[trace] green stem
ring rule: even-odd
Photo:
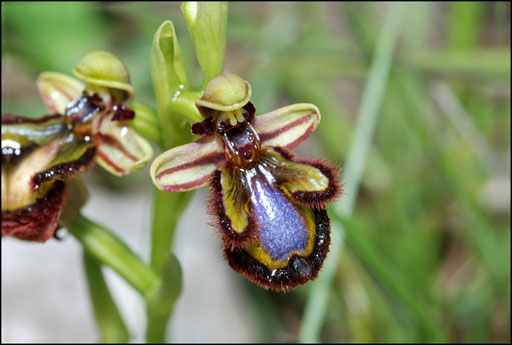
[[[108,266],[118,273],[122,277],[143,296],[147,298],[159,282],[159,276],[150,268],[129,248],[116,236],[111,232],[103,227],[80,215],[76,221],[70,226],[69,230],[88,252],[99,262]]]
[[[358,192],[359,186],[371,139],[373,135],[378,113],[388,78],[395,46],[399,32],[399,25],[402,21],[403,5],[399,4],[389,4],[384,26],[379,38],[375,56],[372,62],[370,72],[366,83],[355,131],[344,172],[344,180],[346,188],[349,192],[337,203],[336,208],[341,214],[346,215],[351,214]],[[318,342],[321,329],[327,312],[329,292],[338,264],[337,255],[330,254],[321,273],[322,280],[313,286],[307,300],[305,312],[302,321],[299,337],[301,342]],[[333,236],[333,248],[341,247],[337,241],[337,237]]]
[[[147,301],[147,318],[146,341],[153,343],[158,343],[165,342],[166,336],[166,326],[174,308],[174,304],[181,292],[182,288],[182,274],[181,267],[177,258],[172,254],[168,252],[162,264],[161,282],[157,289],[155,289]]]
[[[161,270],[162,263],[172,247],[174,236],[175,228],[179,220],[182,213],[185,209],[193,193],[169,193],[163,192],[155,188],[154,190],[153,209],[152,234],[151,263],[151,267],[158,272]]]
[[[130,334],[114,301],[110,293],[107,285],[104,279],[100,264],[88,251],[84,250],[83,257],[84,267],[87,279],[90,297],[91,298],[96,324],[100,334],[101,342],[110,343],[123,343],[128,342],[130,338]]]
[[[166,334],[167,324],[169,320],[172,309],[167,313],[163,314],[155,313],[152,309],[148,307],[147,310],[147,317],[146,340],[147,343],[166,343]]]
[[[155,189],[154,194],[152,231],[151,266],[155,271],[159,272],[163,269],[165,275],[165,259],[170,253],[173,243],[175,228],[192,195],[192,192],[180,193],[166,193],[159,190]],[[161,295],[154,296],[154,303],[147,303],[147,319],[146,340],[149,342],[165,342],[166,336],[166,326],[172,313],[174,302],[179,295],[179,291],[174,298],[165,309],[161,305],[162,299]],[[168,290],[176,287],[175,279],[181,279],[181,272],[176,272],[170,281]]]

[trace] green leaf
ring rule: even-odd
[[[196,56],[203,73],[203,80],[201,90],[208,84],[210,80],[222,73],[223,69],[226,46],[226,31],[228,10],[228,6],[226,2],[184,2],[182,5],[182,11],[186,19],[189,31],[194,43],[196,52]]]
[[[116,236],[110,231],[82,216],[80,216],[68,230],[96,260],[110,267],[122,277],[144,297],[147,298],[158,284],[159,280],[158,275],[149,267],[129,248]]]
[[[90,254],[85,249],[83,253],[84,266],[91,300],[96,323],[100,333],[101,341],[108,343],[124,343],[129,341],[130,335],[119,311],[112,297],[104,279],[99,262]]]

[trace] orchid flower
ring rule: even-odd
[[[320,111],[313,104],[295,104],[255,117],[255,107],[250,100],[251,88],[248,82],[233,74],[223,74],[213,79],[207,86],[202,97],[196,102],[196,106],[205,120],[191,125],[192,133],[203,137],[197,141],[171,149],[157,157],[151,167],[151,174],[154,184],[164,192],[183,192],[210,184],[211,197],[208,208],[223,241],[224,255],[232,269],[265,288],[280,291],[286,291],[316,278],[329,249],[330,239],[330,223],[324,206],[341,193],[337,172],[330,164],[322,161],[295,158],[290,151],[308,138],[320,122]]]
[[[53,236],[58,226],[60,214],[67,199],[67,189],[66,180],[85,169],[94,159],[108,171],[118,176],[123,176],[134,170],[142,168],[152,155],[152,147],[126,124],[126,120],[134,118],[134,112],[127,107],[135,95],[127,69],[117,57],[104,51],[94,51],[85,56],[74,69],[74,74],[87,84],[62,74],[49,72],[42,73],[37,81],[40,92],[47,106],[53,114],[37,119],[11,115],[2,115],[2,236],[11,236],[30,241],[44,242]]]

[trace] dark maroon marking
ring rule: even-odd
[[[248,122],[252,122],[253,121],[256,110],[255,106],[254,105],[250,100],[242,109],[246,110],[246,112],[248,113],[244,114],[244,116]]]
[[[197,160],[187,163],[181,165],[170,169],[166,169],[157,175],[157,178],[161,178],[161,177],[178,171],[187,169],[191,167],[206,164],[214,164],[219,167],[218,163],[224,160],[224,153],[213,152]]]
[[[117,102],[113,105],[112,109],[114,113],[113,117],[112,117],[111,121],[123,121],[130,120],[134,119],[135,115],[135,112],[131,109],[125,106],[119,102]]]
[[[328,161],[303,158],[296,158],[290,151],[278,146],[273,148],[286,159],[295,162],[312,166],[320,170],[324,176],[326,176],[329,181],[327,188],[323,191],[319,192],[299,191],[292,193],[293,198],[298,202],[314,208],[320,209],[324,208],[326,204],[340,197],[343,193],[341,184],[340,183],[340,177],[341,169],[334,166]]]
[[[44,242],[53,236],[58,226],[58,220],[62,207],[67,197],[66,190],[66,186],[64,181],[56,181],[55,183],[45,196],[37,199],[36,203],[22,208],[11,211],[2,211],[2,236],[10,236],[29,241]]]
[[[162,191],[169,192],[180,192],[190,190],[196,188],[197,188],[203,184],[209,182],[210,179],[213,173],[214,172],[211,173],[206,175],[199,179],[195,180],[192,182],[185,183],[181,184],[169,185],[163,185],[162,187]]]
[[[272,132],[263,132],[257,131],[263,144],[263,142],[267,141],[276,137],[282,133],[292,128],[310,120],[312,114],[316,114],[313,112],[307,115],[300,118],[292,122],[287,125]],[[307,128],[309,129],[299,138],[292,143],[288,144],[286,147],[293,148],[302,141],[302,138],[309,136],[313,129],[313,124]],[[256,128],[258,123],[255,123]],[[258,128],[255,129],[258,130]]]
[[[304,257],[296,254],[291,257],[288,264],[284,267],[272,271],[268,269],[266,265],[258,261],[248,253],[245,249],[238,247],[232,249],[228,248],[224,248],[224,255],[230,266],[234,270],[264,288],[282,292],[288,291],[311,280],[316,279],[329,250],[330,240],[330,223],[326,210],[313,210],[315,216],[316,230],[314,247],[310,255]]]
[[[67,120],[73,125],[85,123],[91,120],[94,115],[101,111],[105,109],[105,105],[102,98],[100,97],[98,93],[94,93],[91,97],[86,91],[83,91],[82,97],[78,98],[70,105],[66,109],[66,116],[71,120]]]
[[[221,175],[221,171],[217,170],[213,175],[210,185],[210,191],[211,197],[208,201],[208,214],[214,217],[213,221],[209,223],[212,226],[217,229],[217,231],[224,243],[223,247],[231,250],[237,247],[244,247],[244,248],[256,239],[256,223],[252,215],[249,215],[249,220],[248,225],[242,233],[235,231],[232,227],[230,218],[226,214],[222,196]]]
[[[209,117],[204,120],[200,122],[193,123],[191,127],[191,133],[195,135],[200,135],[204,137],[213,137],[215,133],[215,126],[213,122],[211,117]]]
[[[41,123],[51,119],[60,117],[64,117],[64,116],[60,114],[56,114],[46,115],[42,117],[38,118],[32,118],[21,116],[9,114],[2,114],[1,121],[2,124],[12,124],[33,123]]]
[[[91,147],[84,152],[77,160],[58,164],[44,171],[38,173],[34,175],[31,182],[31,186],[33,190],[39,188],[45,181],[53,179],[64,180],[70,177],[79,172],[90,164],[95,156],[96,152],[96,147]]]
[[[21,160],[27,155],[33,151],[38,148],[38,145],[32,144],[19,148],[21,149],[15,149],[11,147],[2,147],[2,164],[16,164]]]

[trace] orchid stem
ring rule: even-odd
[[[192,193],[166,193],[156,189],[154,190],[153,209],[152,233],[151,254],[151,266],[155,271],[159,272],[165,257],[171,249],[173,244],[174,234],[177,223],[182,213],[186,207]]]
[[[165,259],[170,255],[174,237],[175,229],[180,216],[186,207],[192,193],[166,193],[155,189],[154,194],[152,231],[151,266],[157,272],[163,271],[163,277],[165,274]],[[175,299],[178,299],[179,291],[174,299],[170,302],[166,308],[162,308],[159,302],[161,297],[155,295],[154,303],[147,303],[147,319],[146,340],[149,342],[165,342],[166,326],[172,314]],[[179,280],[181,283],[181,271],[174,271],[171,279],[171,288],[175,287],[175,282]]]

